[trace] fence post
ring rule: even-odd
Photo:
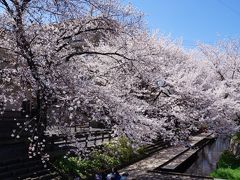
[[[102,144],[104,141],[104,133],[102,133]]]
[[[75,118],[74,125],[74,133],[76,134],[77,133],[77,129],[76,120]]]
[[[88,146],[88,138],[89,136],[86,132],[85,138],[86,136],[85,141],[85,148],[89,147]]]
[[[94,136],[94,146],[95,146],[98,144],[96,143],[97,139],[96,141],[97,137],[95,133]]]
[[[111,133],[108,133],[108,138],[110,142],[111,140]]]

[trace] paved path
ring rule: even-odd
[[[148,174],[147,171],[152,171],[162,165],[167,163],[170,160],[177,156],[178,156],[184,152],[187,152],[189,148],[182,145],[178,145],[180,146],[175,146],[166,148],[157,152],[153,154],[149,157],[135,163],[119,171],[122,172],[128,172],[129,174],[129,179],[138,179],[145,176]],[[202,133],[202,134],[195,136],[189,138],[189,143],[191,146],[195,146],[197,143],[210,136],[212,134],[208,133]],[[172,166],[176,166],[176,164],[172,164]]]
[[[213,178],[203,177],[189,176],[185,175],[183,176],[179,174],[165,174],[150,172],[151,173],[147,173],[140,176],[135,179],[138,180],[213,180]],[[220,180],[219,178],[218,180]]]
[[[212,137],[213,134],[211,133],[202,133],[196,136],[192,136],[189,138],[189,142],[191,146],[195,146],[197,143],[206,138]]]

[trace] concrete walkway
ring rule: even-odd
[[[142,175],[135,178],[137,180],[211,180],[211,179],[213,180],[213,178],[209,178],[197,177],[184,175],[184,176],[177,174],[173,175],[175,174],[164,174],[151,172],[149,173],[142,174]],[[220,180],[219,178],[218,180]]]
[[[146,177],[150,175],[147,171],[152,171],[161,166],[165,164],[171,160],[189,150],[189,148],[182,145],[178,145],[180,146],[174,146],[166,148],[157,152],[153,154],[149,157],[135,163],[125,168],[120,170],[120,172],[128,172],[129,176],[128,178],[129,180],[134,179],[140,179],[143,177],[147,178]],[[202,134],[195,136],[189,138],[189,140],[188,144],[192,146],[194,146],[201,141],[211,135],[211,133],[202,133]],[[154,176],[160,176],[156,174],[155,174]],[[171,165],[175,165],[177,164],[173,164]]]

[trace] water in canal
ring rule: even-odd
[[[184,172],[190,174],[205,176],[208,176],[212,171],[216,169],[216,164],[218,161],[219,157],[224,150],[228,149],[229,143],[229,137],[226,137],[220,136],[213,142],[207,145],[201,150],[198,153],[198,157],[196,161]]]

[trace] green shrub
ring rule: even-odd
[[[94,170],[98,172],[99,171],[103,169],[110,169],[119,165],[120,163],[119,159],[113,156],[107,155],[109,154],[102,153],[99,151],[93,151],[95,152],[91,153],[90,159],[92,162],[93,166],[92,166]]]
[[[90,161],[89,160],[81,159],[78,157],[68,157],[66,158],[62,158],[58,160],[57,160],[55,164],[60,171],[61,172],[65,174],[67,174],[71,176],[79,176],[83,179],[88,178],[86,177],[92,174],[91,169],[92,169],[92,165]]]
[[[219,162],[218,160],[217,167],[220,168],[230,168],[235,169],[240,167],[240,159],[235,157],[230,151],[226,150],[227,151],[224,151],[220,157]]]
[[[120,137],[117,141],[111,142],[104,144],[103,149],[101,150],[92,151],[88,159],[84,159],[77,157],[72,157],[62,158],[56,161],[55,165],[62,173],[67,174],[71,176],[80,176],[82,180],[83,179],[86,179],[90,177],[97,172],[99,172],[109,170],[114,167],[118,166],[124,163],[127,163],[140,158],[144,153],[144,149],[140,148],[136,150],[132,147],[132,143],[127,139],[129,138],[122,136],[124,137]]]
[[[144,147],[139,147],[139,149],[138,147],[136,151],[139,157],[142,157],[146,155],[146,151]]]
[[[240,171],[239,167],[238,169],[222,168],[220,168],[216,170],[212,173],[211,174],[212,177],[219,178],[227,179],[232,180],[239,180],[240,178]]]
[[[112,142],[105,144],[103,149],[105,153],[109,155],[110,156],[118,157],[120,163],[124,163],[129,162],[134,159],[134,158],[138,156],[138,155],[137,151],[134,151],[134,147],[133,149],[132,144],[127,137],[123,136],[119,138],[118,141],[114,142]]]
[[[222,178],[226,179],[239,180],[240,178],[240,159],[235,157],[230,151],[224,151],[220,157],[220,158],[217,164],[217,169],[211,173],[211,176],[217,178]]]

